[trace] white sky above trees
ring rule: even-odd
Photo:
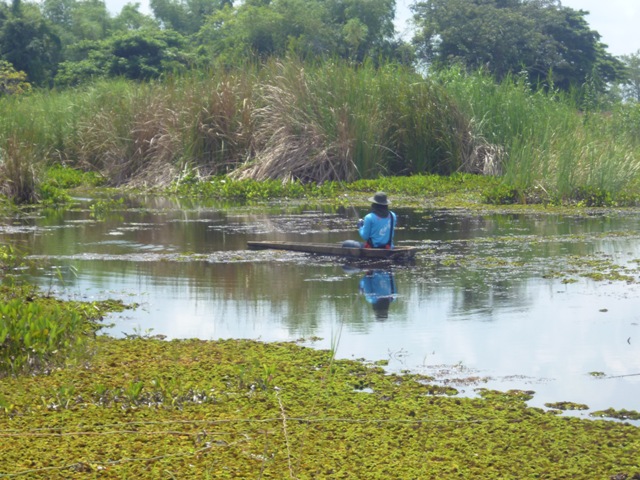
[[[640,49],[640,0],[562,0],[562,5],[578,10],[585,10],[590,12],[586,18],[591,28],[599,32],[602,37],[601,41],[609,46],[608,51],[615,56],[637,53]],[[412,15],[408,7],[413,4],[413,0],[396,0],[397,9],[396,18],[396,28],[407,40],[411,36],[408,27],[408,21]],[[113,14],[117,14],[126,3],[137,3],[132,0],[106,0],[107,9]],[[139,0],[141,13],[150,13],[149,0]]]

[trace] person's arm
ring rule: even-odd
[[[364,221],[362,225],[359,229],[359,233],[361,237],[365,242],[369,240],[371,235],[371,218],[368,214],[366,217],[365,215]]]

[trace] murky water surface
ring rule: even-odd
[[[537,214],[475,214],[464,211],[396,210],[399,216],[398,244],[422,247],[414,265],[342,263],[339,259],[275,251],[247,251],[247,240],[275,240],[336,242],[355,237],[355,220],[366,211],[273,204],[262,210],[199,204],[172,199],[138,198],[125,202],[127,206],[93,219],[89,200],[73,211],[54,211],[30,218],[4,219],[0,225],[0,241],[9,241],[54,266],[41,269],[35,279],[46,291],[78,299],[119,298],[140,307],[108,318],[110,335],[159,334],[172,338],[250,338],[268,341],[307,339],[304,343],[321,349],[337,345],[338,357],[389,361],[389,371],[409,370],[432,375],[471,396],[478,387],[535,390],[533,405],[563,401],[587,404],[591,410],[574,415],[587,416],[590,411],[608,408],[640,410],[640,214],[603,214],[586,217]]]

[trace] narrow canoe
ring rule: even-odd
[[[268,249],[276,249],[335,256],[362,258],[402,260],[407,260],[413,258],[418,250],[416,247],[405,247],[397,246],[392,249],[354,248],[344,247],[338,244],[308,243],[303,243],[279,241],[248,241],[248,248],[253,250]]]

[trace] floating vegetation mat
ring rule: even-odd
[[[285,261],[302,261],[310,255],[294,252],[236,250],[231,251],[219,251],[208,254],[193,254],[158,252],[144,252],[119,254],[85,253],[70,255],[57,255],[53,256],[33,255],[28,259],[51,262],[56,261],[116,261],[146,263],[165,262],[180,262],[235,263]]]
[[[620,422],[567,418],[525,405],[531,393],[484,391],[479,399],[453,397],[454,389],[434,386],[428,377],[417,375],[388,375],[376,364],[336,359],[332,351],[315,350],[292,343],[269,344],[244,340],[206,341],[197,340],[167,341],[145,338],[112,339],[100,336],[89,346],[93,354],[81,363],[58,369],[45,376],[0,378],[0,478],[300,478],[421,478],[544,478],[603,479],[640,477],[640,428]]]

